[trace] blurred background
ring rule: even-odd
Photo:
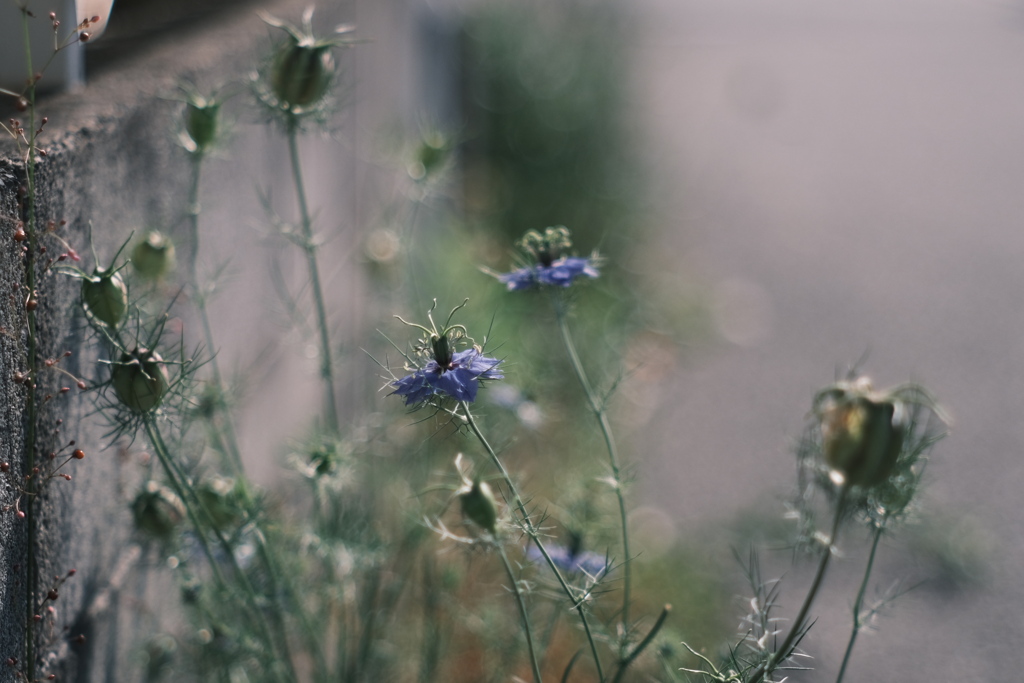
[[[519,469],[538,495],[590,501],[595,433],[567,406],[580,398],[568,370],[543,371],[562,360],[546,303],[539,297],[509,298],[477,268],[510,269],[513,242],[527,230],[567,224],[582,256],[596,249],[607,257],[602,278],[579,293],[575,323],[588,365],[603,387],[624,376],[612,406],[622,449],[637,479],[629,492],[644,584],[638,601],[651,614],[666,600],[677,606],[661,643],[666,652],[683,639],[709,647],[737,627],[746,588],[729,549],[762,544],[766,576],[784,576],[780,616],[793,618],[812,570],[785,550],[784,500],[795,487],[793,447],[803,430],[814,392],[858,364],[882,388],[912,379],[929,387],[955,417],[953,432],[934,452],[917,520],[883,544],[869,598],[899,580],[918,586],[885,611],[854,653],[850,672],[866,681],[1015,680],[1024,658],[1016,644],[1024,640],[1024,528],[1017,502],[1024,484],[1017,362],[1024,349],[1024,230],[1024,99],[1018,92],[1024,56],[1024,6],[1009,0],[684,0],[476,2],[449,0],[351,0],[321,6],[317,25],[354,22],[365,42],[344,53],[343,105],[326,133],[305,140],[320,227],[332,235],[325,249],[346,383],[340,394],[347,411],[375,427],[408,425],[409,418],[374,391],[383,383],[361,351],[383,349],[377,328],[399,340],[406,334],[391,314],[420,319],[434,297],[447,309],[471,295],[470,322],[492,330],[489,342],[508,358],[508,385],[516,390],[487,408],[511,457],[540,452]],[[307,336],[288,322],[280,287],[301,288],[297,259],[254,227],[265,220],[252,187],[270,188],[288,211],[282,139],[236,97],[234,143],[214,175],[242,169],[204,200],[204,221],[215,226],[203,257],[208,273],[231,255],[236,273],[213,304],[223,356],[235,360],[246,384],[241,421],[249,467],[268,486],[279,478],[286,433],[300,431],[318,402]],[[89,50],[90,77],[102,87],[137,59],[155,66],[181,35],[199,36],[212,50],[193,52],[186,74],[217,86],[221,30],[261,6],[296,18],[300,3],[166,3],[119,0],[105,37]],[[819,617],[804,644],[814,670],[793,680],[833,680],[841,658],[868,535],[851,528],[814,611]],[[566,480],[544,483],[543,459],[557,452]],[[420,449],[422,435],[407,432],[390,447]],[[455,446],[443,440],[428,446],[447,464]],[[592,547],[612,542],[595,532]]]

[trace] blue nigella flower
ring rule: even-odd
[[[485,356],[480,348],[475,346],[459,351],[454,351],[454,343],[466,336],[464,326],[447,324],[439,333],[429,313],[431,328],[411,323],[406,323],[424,330],[426,334],[418,350],[429,355],[431,359],[424,365],[415,369],[412,373],[390,383],[394,389],[392,393],[404,397],[406,406],[416,405],[430,401],[434,397],[442,398],[449,397],[458,401],[473,402],[476,398],[480,381],[501,379],[505,376],[496,368],[504,361]],[[462,306],[458,306],[449,316],[448,324],[453,314]]]
[[[565,572],[572,574],[584,573],[593,579],[600,579],[610,570],[610,563],[608,557],[591,551],[582,550],[579,542],[574,535],[574,541],[569,547],[556,544],[546,544],[545,548],[555,566]],[[533,562],[546,564],[546,560],[536,545],[532,544],[527,549],[527,557]]]
[[[528,289],[540,285],[545,285],[567,287],[571,285],[574,279],[582,275],[593,278],[599,277],[599,273],[593,260],[589,258],[575,257],[563,257],[547,265],[539,264],[535,266],[521,268],[509,273],[496,275],[499,280],[506,285],[509,291],[514,291]]]
[[[434,395],[451,397],[459,401],[471,402],[475,401],[480,380],[503,379],[503,374],[496,368],[502,361],[497,359],[486,357],[474,347],[451,354],[451,359],[446,365],[435,359],[431,360],[422,368],[392,383],[396,390],[392,393],[405,397],[406,406],[425,402]]]
[[[508,273],[500,274],[491,273],[511,291],[528,289],[538,286],[553,286],[568,287],[580,276],[595,278],[599,277],[597,255],[588,258],[563,255],[572,245],[568,229],[563,226],[547,228],[543,234],[533,231],[528,232],[518,244],[529,255],[534,263]]]

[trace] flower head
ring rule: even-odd
[[[561,570],[570,574],[583,573],[595,580],[602,578],[610,569],[610,563],[608,557],[595,552],[582,550],[582,539],[577,535],[573,533],[569,547],[556,544],[546,544],[545,548],[554,565]],[[527,557],[534,562],[541,563],[546,561],[542,553],[536,545],[531,544],[527,550]]]
[[[867,377],[860,377],[850,381],[840,381],[818,392],[813,402],[812,413],[819,420],[824,464],[831,470],[831,477],[836,483],[874,487],[888,480],[896,468],[899,458],[904,454],[907,436],[911,428],[913,408],[918,407],[929,409],[944,424],[948,419],[935,400],[919,385],[907,384],[888,391],[875,391]]]
[[[511,291],[528,289],[538,286],[553,286],[568,287],[580,276],[595,278],[599,277],[599,257],[595,254],[587,258],[565,255],[572,245],[569,230],[563,226],[548,227],[543,234],[536,231],[529,231],[519,243],[520,248],[530,257],[530,264],[508,273],[493,275]]]
[[[264,13],[260,15],[268,25],[285,31],[286,37],[277,45],[272,57],[257,80],[257,96],[271,110],[293,116],[302,116],[317,112],[323,105],[334,81],[336,66],[332,51],[336,47],[352,43],[349,34],[355,29],[349,25],[343,25],[336,28],[332,37],[322,38],[314,34],[312,24],[313,7],[309,7],[304,13],[301,25],[294,25]]]
[[[202,95],[195,86],[185,83],[180,86],[182,93],[181,98],[185,105],[182,121],[182,128],[179,134],[179,143],[191,154],[201,156],[211,151],[221,143],[224,136],[224,127],[220,111],[222,106],[231,95],[215,92],[209,95]]]
[[[481,380],[503,379],[504,375],[497,369],[502,360],[485,356],[481,348],[475,345],[459,351],[454,348],[467,337],[464,326],[450,324],[452,315],[463,306],[466,302],[453,310],[442,330],[438,330],[429,312],[430,328],[401,320],[424,331],[425,335],[415,349],[417,354],[429,360],[419,366],[411,357],[408,368],[412,373],[389,383],[395,389],[392,393],[404,397],[406,405],[411,406],[429,402],[433,399],[453,398],[458,401],[469,402],[475,401]]]

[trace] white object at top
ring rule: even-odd
[[[84,49],[76,28],[83,20],[98,16],[100,21],[90,24],[86,31],[91,41],[99,37],[105,28],[114,0],[0,0],[0,88],[19,93],[25,89],[29,74],[24,43],[23,13],[19,6],[23,2],[27,2],[28,10],[34,15],[28,19],[29,39],[31,47],[31,66],[33,73],[39,73],[45,66],[45,71],[37,86],[39,91],[56,91],[72,89],[84,85]],[[67,44],[55,54],[55,37],[50,12],[55,12],[60,25],[57,30],[57,42]]]

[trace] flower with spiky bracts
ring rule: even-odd
[[[529,258],[529,263],[509,273],[495,273],[487,271],[505,285],[510,292],[544,286],[569,287],[579,277],[597,278],[600,274],[598,270],[600,259],[596,254],[586,257],[568,256],[572,243],[569,230],[563,226],[545,228],[544,234],[531,230],[517,244]]]
[[[896,468],[897,461],[904,449],[914,407],[928,409],[944,423],[948,423],[948,418],[928,392],[916,384],[906,384],[887,391],[874,390],[868,377],[860,377],[853,380],[838,382],[818,392],[812,403],[812,412],[819,421],[823,462],[830,469],[832,479],[838,483],[867,487],[877,486],[889,478]]]
[[[333,36],[319,38],[314,34],[312,24],[313,7],[304,12],[300,27],[261,12],[261,17],[268,25],[283,30],[287,35],[275,48],[272,55],[254,79],[257,98],[275,113],[282,113],[291,119],[321,112],[325,106],[329,92],[335,80],[336,66],[332,49],[352,43],[351,34],[354,29],[352,25],[342,25],[335,28]]]
[[[221,108],[227,99],[231,97],[232,93],[222,91],[204,95],[192,84],[184,83],[180,87],[182,100],[185,105],[181,122],[181,127],[178,137],[181,146],[192,155],[203,156],[219,147],[223,142],[225,128]]]
[[[389,383],[395,389],[392,393],[404,397],[407,406],[418,406],[439,399],[450,398],[467,403],[475,401],[481,381],[501,379],[505,376],[497,368],[504,361],[485,356],[481,347],[474,345],[462,350],[456,350],[457,346],[469,340],[465,327],[459,324],[450,324],[455,312],[467,304],[468,299],[452,311],[442,329],[438,329],[429,311],[430,327],[408,322],[399,317],[402,322],[425,332],[415,348],[416,355],[427,360],[421,366],[413,356],[407,356],[411,373]]]

